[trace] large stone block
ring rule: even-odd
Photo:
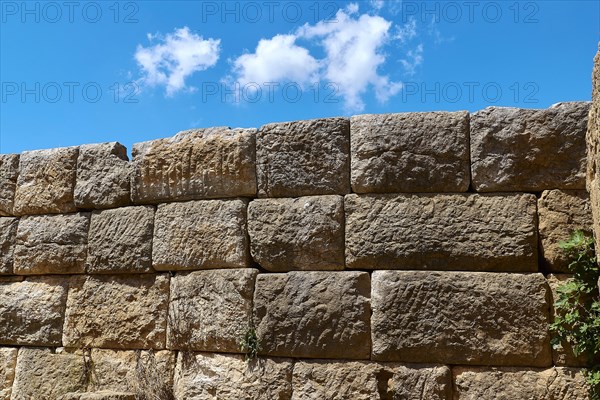
[[[464,192],[468,190],[470,182],[469,131],[469,113],[465,111],[456,112],[422,112],[352,116],[351,121],[351,179],[353,191],[357,193],[414,192]]]
[[[27,151],[20,155],[19,172],[15,194],[13,211],[15,215],[63,213],[76,212],[73,195],[76,178],[76,171],[78,152],[78,147],[68,147],[44,150]]]
[[[13,273],[13,255],[17,229],[18,219],[7,217],[0,217],[0,275],[9,275]]]
[[[240,351],[239,343],[251,324],[252,316],[252,302],[255,280],[258,271],[253,269],[231,269],[227,270],[194,271],[188,274],[178,274],[171,281],[167,342],[167,347],[173,349],[194,350],[235,353]]]
[[[350,124],[347,118],[330,118],[268,124],[258,130],[256,141],[256,164],[259,197],[292,197],[327,194],[345,194],[350,192],[350,153],[349,148]]]
[[[0,400],[10,400],[13,382],[15,375],[15,371],[17,359],[17,348],[5,347],[0,347]]]
[[[549,318],[548,312],[550,296],[547,282],[541,274],[522,274],[462,272],[387,271],[375,271],[372,276],[372,355],[373,360],[431,363],[465,364],[470,365],[549,366],[553,363],[548,330]]]
[[[135,203],[157,203],[166,201],[247,196],[254,196],[256,191],[255,152],[255,129],[232,129],[224,127],[200,129],[181,132],[173,137],[134,144],[132,149],[134,169],[132,181],[132,198]]]
[[[85,268],[90,213],[73,213],[75,214],[27,216],[21,218],[18,225],[14,255],[14,273],[23,275],[42,274],[68,274],[83,273]]]
[[[127,150],[124,146],[117,142],[82,145],[79,149],[77,164],[76,184],[74,190],[74,202],[77,207],[88,209],[99,209],[124,206],[130,204],[130,189],[131,167],[128,161]]]
[[[87,273],[135,273],[152,272],[152,246],[155,208],[151,206],[139,206],[135,207],[128,207],[92,212],[88,240],[88,249],[86,267]]]
[[[585,134],[590,103],[583,102],[557,103],[546,110],[489,107],[471,115],[471,155],[472,181],[474,189],[479,192],[524,191],[541,191],[549,189],[585,189],[585,177],[586,155]]]
[[[331,358],[368,359],[371,345],[369,324],[370,318],[370,283],[369,274],[362,272],[300,272],[295,271],[284,274],[259,274],[257,278],[254,299],[254,314],[258,338],[262,355],[283,356],[309,358]]]
[[[9,216],[13,215],[14,196],[15,194],[17,180],[19,167],[19,154],[0,154],[0,216]]]
[[[224,399],[247,400],[286,400],[291,398],[291,391],[292,363],[290,359],[281,359],[261,358],[255,363],[247,363],[242,355],[232,355],[209,353],[193,353],[179,352],[175,374],[174,392],[176,400],[219,400]]]
[[[467,400],[519,399],[568,400],[589,400],[588,391],[584,376],[580,370],[568,368],[553,368],[544,370],[536,369],[502,368],[472,368],[454,367],[453,371],[455,387],[454,399]]]
[[[481,271],[537,271],[537,248],[536,197],[530,194],[490,195],[465,194],[413,195],[352,195],[345,197],[346,227],[346,264],[349,268],[380,269],[474,270]]]
[[[101,275],[79,276],[73,278],[70,285],[65,318],[63,341],[64,345],[70,347],[95,347],[121,349],[165,349],[166,333],[166,324],[169,290],[169,277],[165,274],[142,274],[140,275]]]
[[[243,268],[249,265],[250,259],[246,225],[247,202],[239,199],[229,200],[209,200],[178,203],[162,204],[158,206],[155,218],[153,246],[153,267],[158,270],[186,270],[216,268]]]
[[[274,199],[260,199],[250,202],[248,209],[248,228],[253,259],[267,270],[277,272],[295,270],[340,270],[344,268],[344,230],[343,197],[330,195],[304,197],[292,199],[288,198]]]

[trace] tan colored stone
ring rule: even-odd
[[[325,272],[319,271],[305,272],[294,271],[283,274],[261,274],[257,276],[254,298],[254,314],[257,333],[262,355],[310,358],[331,358],[368,359],[371,345],[369,323],[371,310],[369,306],[370,288],[369,274],[362,272]]]
[[[13,255],[17,229],[18,219],[7,217],[0,217],[0,275],[8,274],[8,275],[13,273]]]
[[[19,164],[19,154],[0,154],[0,216],[12,216],[13,214],[14,198],[18,174]]]
[[[76,213],[72,214],[27,216],[21,218],[18,225],[14,255],[14,273],[23,275],[42,274],[67,274],[84,273],[85,267],[89,222],[90,217],[89,213]]]
[[[511,400],[515,399],[572,400],[589,400],[588,391],[584,376],[580,370],[568,368],[553,368],[544,370],[536,369],[502,368],[471,368],[455,367],[453,371],[455,386],[454,400]]]
[[[15,194],[13,211],[15,215],[38,214],[67,213],[76,211],[73,194],[76,178],[76,169],[78,153],[78,147],[66,147],[53,149],[29,151],[20,154],[19,172]]]
[[[17,359],[17,348],[5,347],[0,347],[0,400],[10,400],[13,382],[15,375],[15,371]]]
[[[414,112],[408,113],[359,115],[351,117],[351,172],[352,188],[355,193],[416,192],[467,192],[470,182],[469,133],[469,113],[465,111],[456,112]]]
[[[126,392],[101,391],[103,392],[85,393],[70,393],[62,396],[57,400],[139,400],[134,393]]]
[[[399,195],[352,195],[345,196],[346,229],[346,264],[348,268],[377,269],[475,270],[482,271],[533,272],[538,270],[537,255],[536,198],[530,194],[483,195],[476,194]]]
[[[231,269],[225,270],[196,271],[186,274],[179,274],[171,280],[169,315],[169,327],[167,335],[167,348],[174,349],[193,350],[236,353],[241,352],[239,343],[249,327],[252,316],[252,301],[256,276],[258,271],[254,269]]]
[[[249,266],[250,260],[247,235],[246,220],[247,201],[239,199],[229,200],[210,200],[163,204],[159,205],[155,217],[153,247],[153,265],[156,270],[183,270],[225,268],[243,268]]]
[[[0,344],[46,346],[60,346],[62,334],[66,299],[67,299],[68,280],[60,277],[32,277],[25,281],[17,282],[0,282]]]
[[[372,275],[372,313],[371,322],[373,339],[372,360],[479,365],[535,366],[542,367],[552,365],[552,358],[548,328],[549,320],[548,312],[550,297],[548,285],[542,274],[523,274],[463,272],[388,271],[375,271]]]
[[[327,196],[313,196],[297,198],[260,199],[250,202],[248,209],[248,228],[253,259],[265,269],[275,272],[295,270],[344,270],[344,230],[343,197],[332,195]]]
[[[261,127],[257,133],[256,142],[256,165],[259,197],[293,197],[328,194],[345,194],[350,192],[350,121],[346,118],[327,118],[310,120],[268,124]]]
[[[262,358],[252,363],[247,363],[242,355],[232,355],[209,353],[188,353],[180,352],[177,361],[174,390],[176,400],[219,400],[223,399],[248,400],[287,400],[291,398],[291,391],[292,363],[290,359],[280,359]]]
[[[174,137],[134,144],[132,149],[134,169],[132,181],[132,198],[135,203],[157,203],[165,201],[250,196],[254,196],[256,192],[255,151],[255,129],[232,129],[224,127],[198,129],[181,132]]]
[[[135,273],[152,272],[152,246],[155,209],[151,206],[139,206],[135,207],[128,207],[92,212],[88,240],[88,249],[86,265],[86,273]]]
[[[117,142],[82,145],[79,149],[77,164],[76,184],[74,190],[74,202],[77,207],[87,209],[98,209],[125,206],[130,204],[130,183],[131,167],[128,161],[127,150],[123,145]]]
[[[160,349],[165,347],[166,333],[166,321],[169,291],[169,277],[164,274],[141,274],[139,275],[94,275],[74,277],[70,285],[65,318],[63,341],[64,345],[70,347],[99,347],[121,349]]]
[[[594,61],[594,66],[592,74],[592,104],[589,111],[588,124],[586,135],[587,153],[587,172],[586,183],[587,189],[590,194],[591,205],[593,217],[594,234],[596,241],[596,248],[600,248],[600,41]]]

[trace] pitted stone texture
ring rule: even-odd
[[[13,215],[14,196],[15,194],[17,180],[19,167],[19,154],[0,154],[0,216],[9,216]]]
[[[78,153],[78,147],[67,147],[54,149],[30,151],[20,154],[19,172],[15,194],[13,211],[15,215],[38,214],[67,213],[76,211],[73,194],[76,178],[76,169]]]
[[[212,128],[183,131],[173,137],[134,144],[132,149],[134,169],[132,181],[132,198],[135,203],[157,203],[165,201],[248,196],[254,196],[256,192],[255,149],[255,129],[232,129],[225,127]]]
[[[408,399],[451,400],[452,394],[451,370],[447,367],[443,366],[384,364],[368,362],[357,362],[300,361],[295,363],[293,377],[293,400],[363,400],[386,399]]]
[[[13,273],[13,255],[17,229],[18,219],[7,217],[0,217],[0,275],[8,275]]]
[[[465,194],[413,195],[352,195],[345,196],[346,228],[346,265],[350,268],[381,269],[410,269],[530,272],[537,271],[537,234],[536,197],[530,194],[490,195]]]
[[[83,273],[85,268],[90,213],[73,213],[75,214],[27,216],[21,218],[18,225],[14,255],[14,273],[23,275],[42,274],[68,274]]]
[[[17,348],[3,347],[0,350],[0,400],[10,400],[13,382],[15,374],[15,370],[17,359]]]
[[[137,400],[136,394],[132,393],[124,392],[102,391],[101,392],[85,393],[70,393],[62,396],[57,400]]]
[[[290,359],[281,359],[261,358],[252,363],[247,363],[242,355],[230,355],[210,353],[195,353],[179,352],[175,374],[174,394],[176,400],[219,400],[223,399],[248,400],[289,400],[291,396],[292,363]]]
[[[229,200],[209,200],[178,203],[162,204],[158,206],[155,218],[153,246],[153,265],[156,270],[183,270],[225,268],[243,268],[249,266],[250,260],[246,224],[247,201],[238,199]]]
[[[469,368],[455,367],[453,371],[455,386],[454,399],[459,400],[529,399],[558,400],[589,400],[588,391],[584,375],[580,370],[568,368],[536,369],[502,368]]]
[[[290,199],[260,199],[250,202],[248,209],[248,228],[253,259],[267,270],[277,272],[295,270],[344,270],[344,230],[343,197],[332,195],[327,196],[313,196]]]
[[[546,110],[538,110],[511,108],[489,107],[471,115],[471,145],[472,181],[475,190],[479,192],[523,191],[541,191],[549,189],[585,189],[585,176],[586,154],[585,135],[590,102],[557,103]]]
[[[350,192],[350,163],[349,144],[350,124],[347,118],[328,118],[311,120],[266,124],[258,131],[256,140],[257,156],[256,165],[259,197],[293,197],[328,194],[345,194]]]
[[[121,144],[116,142],[84,145],[80,147],[77,163],[77,178],[74,191],[74,202],[77,207],[88,209],[99,209],[125,206],[130,204],[130,185],[131,169],[127,155],[127,149]]]
[[[467,192],[470,182],[469,131],[469,114],[465,111],[457,112],[417,112],[411,113],[358,115],[351,118],[351,178],[353,191],[357,193],[414,192]]]
[[[166,333],[166,321],[169,291],[169,279],[167,275],[140,274],[142,275],[95,275],[74,277],[70,286],[65,319],[63,341],[64,345],[70,347],[95,347],[121,349],[160,349],[165,347]]]
[[[546,268],[553,272],[569,272],[568,265],[570,261],[560,246],[560,242],[568,241],[573,231],[582,230],[591,235],[592,229],[592,216],[588,193],[584,190],[578,191],[551,190],[543,192],[541,197],[538,201],[539,229],[541,252]]]
[[[252,302],[255,279],[258,271],[253,269],[231,269],[225,270],[197,271],[187,274],[176,275],[171,281],[169,315],[168,322],[167,347],[173,349],[194,350],[235,353],[240,352],[239,342],[248,329],[252,316]]]
[[[152,248],[154,217],[154,208],[150,206],[135,206],[92,212],[88,240],[88,251],[86,265],[86,272],[91,273],[135,273],[152,272]]]
[[[591,205],[593,214],[594,226],[594,235],[596,239],[596,247],[600,249],[600,41],[598,47],[598,51],[595,56],[592,77],[592,104],[589,111],[588,126],[586,135],[587,151],[587,189],[590,194]]]
[[[300,272],[295,271],[284,274],[261,274],[257,276],[254,298],[254,316],[262,355],[310,358],[331,358],[368,359],[370,350],[370,283],[369,274],[362,272]]]
[[[550,296],[546,281],[541,274],[522,274],[462,272],[387,271],[375,271],[372,276],[372,310],[373,359],[383,361],[480,365],[532,366],[551,366],[552,360],[548,330],[549,317],[548,312]]]
[[[65,306],[67,298],[68,280],[60,277],[32,277],[25,281],[17,282],[0,282],[0,344],[44,346],[61,346]]]

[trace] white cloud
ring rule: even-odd
[[[396,39],[402,43],[406,42],[414,38],[417,34],[416,21],[414,17],[410,17],[405,25],[397,28],[394,37]]]
[[[187,26],[168,34],[164,38],[159,34],[147,34],[149,41],[159,41],[159,43],[149,47],[138,46],[134,56],[141,70],[143,77],[140,82],[150,86],[165,85],[167,96],[171,96],[182,89],[195,90],[186,86],[185,80],[195,72],[205,70],[215,65],[219,59],[220,49],[220,40],[211,38],[206,39],[190,31]]]
[[[416,48],[408,51],[407,54],[407,58],[400,60],[407,74],[414,75],[417,67],[421,65],[423,61],[423,45],[419,44]]]

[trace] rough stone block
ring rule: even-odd
[[[537,271],[537,234],[536,197],[530,194],[490,195],[465,194],[413,195],[352,195],[345,197],[346,227],[346,265],[350,268],[377,269],[409,269],[532,272]]]
[[[9,216],[13,215],[14,196],[15,194],[17,180],[19,167],[19,154],[0,154],[0,216]]]
[[[368,359],[371,344],[369,324],[370,318],[370,283],[369,274],[362,272],[300,272],[294,271],[283,274],[261,274],[257,276],[254,298],[254,314],[261,351],[265,355],[310,358],[331,358]]]
[[[256,192],[255,149],[255,129],[232,129],[224,127],[200,129],[181,132],[173,137],[134,144],[132,149],[134,169],[132,181],[132,198],[135,203],[157,203],[165,201],[248,196],[254,196]]]
[[[598,51],[595,56],[592,77],[592,104],[590,108],[588,120],[588,126],[586,135],[587,151],[587,176],[586,183],[587,189],[590,195],[594,224],[594,234],[596,238],[600,238],[600,41],[598,47]],[[597,247],[600,248],[600,243],[597,243]]]
[[[29,151],[20,154],[19,172],[15,194],[13,211],[14,215],[38,214],[67,213],[76,211],[73,194],[76,178],[76,171],[78,152],[78,147],[66,147],[53,149]]]
[[[304,197],[292,199],[288,198],[276,199],[260,199],[250,202],[248,209],[248,228],[253,259],[267,270],[277,272],[295,270],[344,270],[344,230],[343,197],[333,195]]]
[[[159,205],[155,217],[153,248],[153,265],[156,270],[184,270],[216,268],[243,268],[249,265],[250,259],[246,225],[247,202],[239,199],[229,200],[211,200],[164,204]]]
[[[167,335],[167,347],[171,349],[196,350],[233,353],[240,352],[240,340],[249,328],[252,317],[252,302],[255,279],[258,271],[253,269],[231,269],[227,270],[194,271],[188,274],[176,275],[171,281],[169,316],[169,327]]]
[[[467,192],[470,182],[469,134],[469,113],[465,111],[456,112],[413,112],[409,113],[360,115],[351,117],[351,179],[353,191],[357,193],[414,192]]]
[[[175,374],[174,394],[176,400],[218,400],[225,399],[248,400],[270,400],[277,399],[282,400],[291,398],[291,387],[292,363],[290,359],[282,359],[260,358],[256,363],[248,364],[242,355],[233,355],[202,353],[189,353],[179,352]]]
[[[489,107],[471,115],[471,152],[472,184],[477,192],[521,191],[541,191],[549,189],[585,189],[586,148],[585,139],[590,103],[586,102],[557,103],[546,110],[539,110],[497,107]]]
[[[453,371],[455,386],[455,399],[466,400],[511,399],[575,400],[589,400],[588,391],[584,376],[580,370],[568,368],[553,368],[544,370],[536,369],[502,368],[471,368],[455,367]]]
[[[165,274],[142,274],[140,275],[95,275],[74,277],[70,285],[65,318],[63,341],[64,345],[70,347],[95,347],[121,349],[158,349],[165,348],[166,332],[166,321],[169,291],[169,277]]]
[[[60,346],[61,342],[66,300],[67,300],[68,280],[57,277],[32,277],[25,281],[17,282],[0,282],[0,344],[46,346]]]
[[[256,139],[256,164],[259,197],[293,197],[328,194],[345,194],[350,192],[350,153],[349,148],[350,124],[347,118],[329,118],[310,120],[267,124],[259,129]]]
[[[18,225],[14,255],[14,273],[23,275],[42,274],[68,274],[83,273],[85,268],[90,213],[73,213],[75,214],[27,216],[21,218]]]
[[[73,393],[69,393],[62,396],[57,400],[137,400],[138,398],[135,393],[125,392],[101,391],[102,392]]]
[[[13,382],[15,375],[15,371],[17,359],[17,348],[3,347],[0,350],[0,400],[10,400]]]
[[[373,312],[371,320],[373,340],[372,356],[373,360],[424,363],[440,363],[473,365],[530,366],[544,367],[553,364],[548,330],[549,318],[548,312],[550,297],[548,286],[542,274],[522,274],[463,272],[390,271],[375,271],[372,276],[372,306]]]
[[[117,142],[108,142],[110,143],[92,144],[80,146],[77,162],[76,184],[74,190],[74,202],[77,207],[88,209],[97,209],[126,206],[130,203],[130,187],[131,169],[127,155],[127,149],[121,144]]]
[[[17,218],[4,217],[0,217],[0,275],[9,275],[13,273],[13,255],[15,244],[18,220]]]
[[[154,220],[154,208],[150,206],[135,206],[92,212],[88,240],[88,249],[86,267],[87,273],[135,273],[152,272],[152,247]]]

